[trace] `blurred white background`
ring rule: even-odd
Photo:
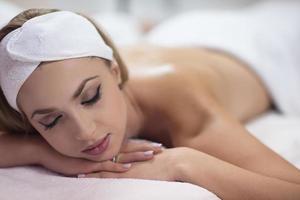
[[[14,3],[19,6],[24,8],[41,7],[49,7],[72,10],[77,11],[83,12],[89,14],[97,13],[116,12],[128,12],[136,16],[141,17],[158,18],[165,17],[173,13],[185,11],[193,9],[223,8],[236,8],[245,6],[256,2],[260,0],[256,0],[191,0],[89,0],[87,1],[81,0],[27,0],[11,0],[8,2]]]
[[[39,7],[56,8],[81,12],[92,15],[92,14],[117,12],[128,13],[136,17],[155,19],[161,19],[177,13],[190,10],[201,9],[225,9],[238,8],[253,4],[262,0],[90,0],[86,1],[82,0],[25,0],[0,0],[0,2],[6,2],[13,3],[18,6],[26,9],[35,7]]]
[[[5,0],[0,0],[0,27],[4,25],[10,19],[24,9],[35,8],[57,8],[59,9],[80,12],[93,18],[107,30],[117,44],[130,44],[138,40],[144,32],[154,25],[165,19],[180,13],[189,11],[198,10],[235,9],[240,9],[264,1],[281,1],[279,0],[84,0]],[[288,0],[280,0],[284,2]],[[122,37],[120,37],[120,33],[122,33]]]

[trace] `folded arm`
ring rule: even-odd
[[[181,101],[187,101],[183,110],[178,106],[169,110],[171,111],[178,107],[175,113],[180,113],[176,119],[184,125],[172,132],[172,142],[174,147],[179,147],[181,146],[190,147],[213,156],[220,159],[237,166],[260,174],[284,180],[290,182],[300,184],[300,170],[298,169],[262,143],[247,131],[245,127],[238,118],[215,97],[205,90],[193,89],[191,94],[185,95]],[[238,103],[243,104],[243,102]]]
[[[126,163],[141,161],[151,160],[155,154],[160,152],[162,148],[159,144],[141,140],[131,139],[127,140],[121,148],[119,155],[119,162],[115,163],[109,160],[99,162],[91,161],[86,159],[69,157],[61,154],[51,147],[43,138],[38,135],[21,135],[2,133],[0,135],[0,168],[28,165],[41,165],[51,170],[68,176],[72,176],[80,174],[87,174],[98,171],[106,171],[123,172],[128,170]]]
[[[211,190],[219,196],[225,199],[300,199],[300,170],[285,160],[273,151],[264,145],[247,131],[244,126],[227,111],[211,100],[205,120],[206,125],[197,133],[189,134],[183,132],[175,135],[173,139],[174,146],[178,147],[181,146],[189,147],[193,150],[183,156],[183,176],[182,180],[196,184]]]
[[[189,148],[187,148],[179,154],[180,159],[178,170],[178,180],[195,184],[203,187],[211,191],[224,200],[247,199],[251,200],[266,199],[279,200],[284,199],[295,200],[300,199],[300,185],[298,184],[282,180],[275,177],[268,176],[245,169],[229,163],[199,151]]]
[[[191,147],[230,163],[240,167],[260,174],[284,180],[290,182],[300,184],[300,170],[288,162],[276,153],[263,144],[246,130],[239,122],[227,115],[221,115],[216,119],[212,119],[207,127],[198,134],[192,137],[187,137],[176,140],[175,146],[184,146]]]
[[[36,151],[36,148],[38,144],[39,140],[37,137],[27,137],[13,134],[1,133],[0,134],[0,167],[10,167],[23,165],[38,164],[39,162],[39,158],[38,151]]]

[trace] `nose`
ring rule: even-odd
[[[78,113],[77,112],[74,116],[74,127],[73,127],[75,131],[74,130],[75,138],[76,140],[87,141],[93,139],[94,136],[96,131],[96,125],[93,119],[86,114],[85,114],[82,112]]]

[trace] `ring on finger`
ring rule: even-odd
[[[118,163],[120,155],[121,154],[117,154],[117,155],[113,157],[112,162],[117,163]]]

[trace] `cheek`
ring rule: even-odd
[[[127,110],[124,98],[121,92],[122,91],[117,91],[119,92],[116,92],[115,96],[111,102],[111,106],[110,104],[111,109],[111,113],[113,113],[113,117],[115,125],[116,124],[118,124],[118,126],[121,130],[119,131],[124,131],[125,125],[126,125],[127,117]]]
[[[70,154],[71,151],[72,153],[72,145],[74,145],[70,142],[71,140],[61,133],[56,131],[55,132],[51,132],[47,133],[46,132],[41,134],[42,136],[52,148],[61,153],[66,155]]]
[[[127,115],[127,111],[125,101],[122,93],[123,92],[118,89],[114,89],[107,92],[103,94],[103,98],[101,103],[99,105],[97,110],[95,114],[100,121],[100,118],[102,122],[111,127],[118,128],[118,132],[123,131],[126,123]]]

